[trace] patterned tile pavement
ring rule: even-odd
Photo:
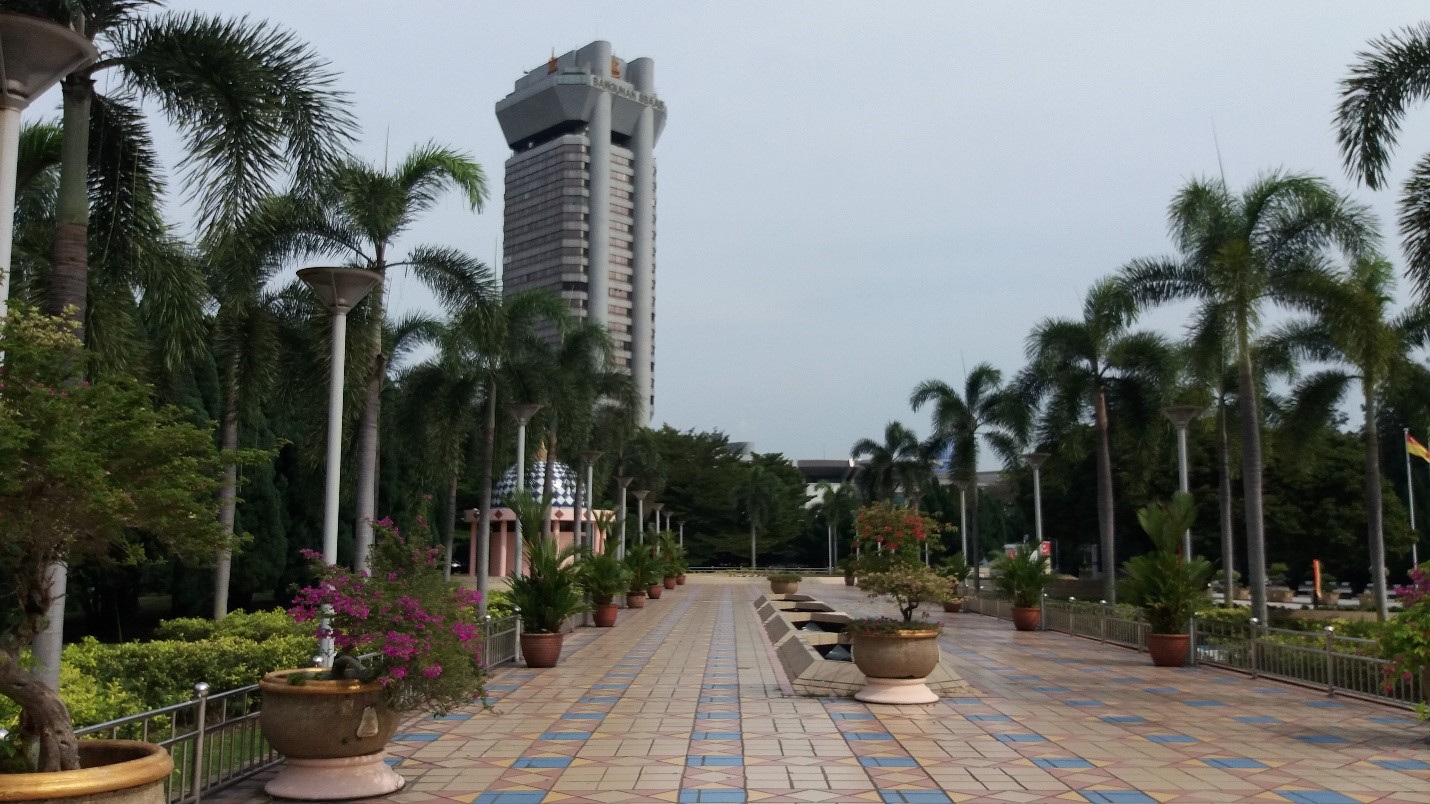
[[[1430,802],[1430,743],[1408,712],[1347,699],[1329,700],[1316,691],[1209,669],[1156,669],[1138,653],[1056,633],[1018,634],[1005,622],[970,614],[947,615],[942,649],[979,694],[915,707],[868,706],[850,699],[793,697],[751,606],[764,583],[694,577],[691,583],[640,610],[622,611],[615,629],[581,629],[568,637],[560,666],[549,670],[510,668],[497,672],[489,688],[496,711],[469,710],[444,719],[421,717],[406,723],[389,750],[408,786],[381,802],[476,802],[480,804],[552,804],[556,802],[1232,802]],[[806,590],[850,613],[875,610],[855,588],[807,584]],[[260,790],[271,772],[204,799],[215,804],[253,804],[269,800]]]

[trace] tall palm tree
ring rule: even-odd
[[[1097,505],[1103,573],[1103,598],[1114,604],[1116,599],[1115,506],[1111,456],[1109,398],[1156,402],[1172,372],[1172,351],[1160,334],[1128,331],[1137,314],[1135,303],[1119,282],[1106,278],[1093,285],[1085,299],[1081,319],[1045,319],[1037,324],[1027,339],[1026,352],[1029,364],[1019,376],[1018,386],[1033,406],[1049,396],[1051,406],[1060,411],[1074,411],[1078,419],[1090,412],[1095,432]]]
[[[821,481],[816,490],[819,496],[818,507],[825,520],[829,539],[833,551],[830,557],[832,561],[837,561],[839,538],[839,532],[842,527],[851,527],[861,501],[858,489],[853,485],[846,483],[832,484],[827,481]]]
[[[861,438],[851,447],[851,457],[857,460],[866,459],[867,463],[857,478],[867,497],[873,499],[893,499],[898,489],[911,479],[914,465],[921,460],[921,446],[915,434],[899,422],[891,421],[885,427],[882,443],[866,438]]]
[[[370,322],[383,322],[388,271],[403,268],[428,286],[449,310],[491,307],[498,293],[490,269],[477,259],[451,247],[423,245],[412,248],[403,259],[393,257],[397,242],[420,214],[431,209],[447,191],[458,191],[473,211],[480,210],[488,194],[483,168],[464,154],[434,143],[415,148],[390,171],[355,159],[342,162],[334,170],[314,204],[308,205],[303,215],[310,234],[304,244],[306,252],[336,256],[351,264],[376,272],[382,277],[364,301]],[[372,541],[372,522],[375,512],[381,397],[392,355],[384,349],[381,326],[372,327],[367,344],[363,412],[358,424],[357,519],[355,530],[356,564],[363,567]]]
[[[739,489],[738,499],[750,528],[750,546],[751,568],[757,568],[758,538],[758,529],[766,524],[775,508],[778,479],[762,465],[756,464],[749,468],[744,482]]]
[[[1278,328],[1267,338],[1266,351],[1283,350],[1317,362],[1335,362],[1341,366],[1315,372],[1299,383],[1295,397],[1322,421],[1355,382],[1359,384],[1362,398],[1364,457],[1364,489],[1367,518],[1367,539],[1378,618],[1384,620],[1388,613],[1386,590],[1380,441],[1377,422],[1378,402],[1390,382],[1413,367],[1410,350],[1425,345],[1430,329],[1430,305],[1416,304],[1392,317],[1394,283],[1391,264],[1377,257],[1363,257],[1352,264],[1346,277],[1335,279],[1325,295],[1331,300],[1315,318],[1290,322]]]
[[[1341,81],[1341,100],[1337,113],[1338,142],[1347,172],[1370,188],[1378,190],[1386,187],[1386,169],[1408,106],[1430,98],[1430,22],[1422,22],[1370,41],[1369,49],[1358,53],[1349,76]],[[1408,264],[1407,273],[1424,298],[1430,297],[1430,151],[1419,158],[1402,188],[1399,223]]]
[[[985,362],[977,365],[967,376],[962,394],[941,380],[927,380],[919,384],[911,394],[910,405],[916,411],[926,404],[933,404],[933,432],[930,438],[942,448],[952,448],[953,477],[966,481],[974,496],[969,524],[970,542],[974,555],[969,561],[975,568],[980,566],[982,555],[979,538],[980,500],[977,483],[977,470],[980,438],[1008,465],[1016,464],[1028,431],[1028,409],[1013,388],[1003,386],[1002,371]],[[981,588],[981,571],[975,574],[975,589]]]
[[[1272,305],[1313,310],[1328,271],[1324,263],[1333,246],[1353,256],[1372,248],[1377,238],[1369,211],[1334,192],[1321,178],[1273,172],[1257,178],[1237,197],[1220,180],[1198,179],[1190,182],[1175,195],[1168,212],[1170,235],[1181,256],[1134,260],[1124,267],[1120,277],[1138,303],[1151,304],[1187,299],[1204,303],[1208,315],[1221,320],[1233,344],[1238,370],[1238,402],[1249,572],[1254,615],[1266,621],[1266,567],[1262,483],[1261,423],[1251,342],[1266,308]]]

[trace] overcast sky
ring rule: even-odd
[[[1042,317],[1077,315],[1087,286],[1131,258],[1166,253],[1165,206],[1181,183],[1218,172],[1217,142],[1228,182],[1237,189],[1261,171],[1277,168],[1318,173],[1376,207],[1395,263],[1403,263],[1393,227],[1394,192],[1371,193],[1350,183],[1341,169],[1331,125],[1341,77],[1366,41],[1427,17],[1424,2],[1025,3],[1021,2],[500,2],[336,0],[189,0],[172,5],[264,18],[290,28],[333,63],[364,127],[358,154],[375,161],[433,139],[466,150],[486,167],[493,203],[475,216],[453,198],[416,227],[406,244],[449,243],[491,262],[499,246],[505,145],[492,110],[520,75],[558,54],[604,38],[622,59],[653,58],[657,92],[668,105],[668,123],[658,144],[656,394],[655,423],[723,432],[793,458],[846,457],[851,444],[896,417],[926,436],[929,417],[906,406],[913,385],[934,376],[960,385],[965,368],[987,360],[1010,374],[1021,368],[1024,337]],[[1430,104],[1411,112],[1392,166],[1397,178],[1430,146]],[[398,308],[432,303],[416,283],[397,283],[391,300]],[[1180,314],[1167,311],[1147,318],[1148,326],[1179,332]]]

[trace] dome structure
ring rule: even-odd
[[[554,462],[551,505],[555,507],[574,507],[577,483],[577,475],[567,464]],[[546,467],[546,460],[534,460],[526,466],[525,488],[534,495],[540,496],[544,487]],[[493,488],[493,505],[505,505],[507,496],[517,489],[517,467],[512,464]]]

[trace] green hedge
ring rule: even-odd
[[[276,635],[260,641],[228,636],[190,642],[176,640],[107,644],[88,638],[65,649],[63,662],[104,684],[113,683],[142,700],[149,709],[192,698],[194,683],[206,681],[214,693],[256,683],[265,672],[277,669],[308,666],[317,650],[316,640],[310,636]]]
[[[260,641],[276,635],[302,636],[313,634],[314,626],[310,623],[298,623],[282,608],[258,612],[233,612],[220,621],[197,617],[179,618],[162,621],[155,630],[154,639],[161,640],[195,641],[228,636]]]

